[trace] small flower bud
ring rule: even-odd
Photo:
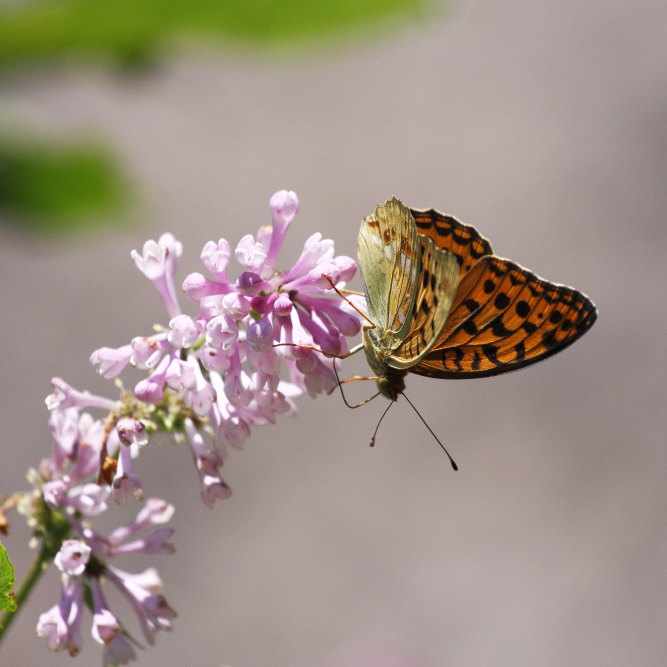
[[[239,243],[235,251],[235,255],[238,262],[250,271],[257,271],[262,267],[267,256],[267,248],[261,243],[255,241],[252,235],[248,234],[243,237]]]
[[[231,253],[230,243],[222,237],[217,243],[210,241],[206,243],[200,256],[203,264],[216,280],[227,282],[227,269]]]
[[[283,316],[288,316],[292,309],[293,305],[291,300],[287,294],[283,293],[278,296],[273,305],[274,312],[278,315]]]
[[[263,286],[264,281],[258,274],[250,271],[246,271],[239,276],[236,283],[236,288],[238,292],[248,297],[253,297],[257,295]]]
[[[247,342],[255,351],[259,352],[265,349],[271,345],[273,340],[273,329],[270,321],[266,316],[257,322],[250,323],[247,328]]]

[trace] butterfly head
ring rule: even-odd
[[[404,378],[406,374],[406,371],[399,370],[386,366],[382,375],[378,375],[376,382],[377,387],[381,394],[392,401],[396,401],[399,395],[403,393],[405,386]]]

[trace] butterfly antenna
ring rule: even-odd
[[[378,396],[380,392],[378,392],[369,398],[355,405],[350,404],[347,400],[343,390],[342,383],[337,372],[335,361],[332,365],[333,369],[341,395],[345,405],[350,409],[354,409],[362,406],[369,402]]]
[[[380,425],[384,418],[395,401],[390,401],[389,404],[383,413],[378,422],[369,444],[372,448],[375,444],[375,439]]]
[[[456,471],[459,469],[457,465],[448,451],[430,427],[414,405],[407,396],[404,392],[402,394],[416,413],[420,419],[448,457],[453,469]]]

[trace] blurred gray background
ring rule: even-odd
[[[92,67],[30,73],[3,81],[0,101],[3,117],[55,136],[84,131],[111,141],[143,193],[132,225],[50,243],[0,226],[3,454],[0,478],[2,493],[22,488],[25,471],[51,450],[44,399],[54,374],[81,388],[114,393],[86,361],[93,348],[120,345],[167,319],[150,285],[134,268],[128,252],[168,229],[186,244],[179,277],[200,268],[198,255],[205,241],[225,236],[233,243],[269,220],[268,199],[277,188],[295,189],[302,204],[283,255],[286,265],[315,230],[335,240],[338,253],[355,256],[359,220],[390,194],[417,208],[434,206],[473,224],[492,241],[494,250],[555,281],[573,285],[593,297],[600,311],[597,325],[570,349],[534,367],[496,379],[454,382],[408,377],[409,395],[461,466],[457,474],[406,403],[400,400],[383,423],[374,450],[367,445],[384,404],[377,400],[362,410],[348,411],[337,396],[301,400],[297,418],[255,430],[243,452],[233,452],[222,471],[234,494],[211,511],[202,505],[188,450],[170,445],[147,452],[137,463],[148,493],[175,503],[175,556],[123,562],[128,570],[157,565],[178,615],[173,630],[140,656],[139,664],[252,667],[386,667],[395,664],[422,667],[498,665],[663,666],[667,661],[667,585],[665,403],[665,265],[667,61],[667,8],[661,0],[509,3],[470,0],[323,52],[270,56],[204,47],[168,57],[156,71],[130,79]],[[86,647],[77,661],[49,651],[33,632],[38,615],[58,600],[58,579],[52,572],[22,612],[4,647],[1,663],[11,665],[99,665],[99,648],[89,636],[89,616],[84,622]],[[6,545],[21,575],[32,557],[19,519]],[[344,363],[346,375],[365,371],[363,358]],[[134,630],[131,610],[114,607]]]

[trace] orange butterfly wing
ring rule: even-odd
[[[419,217],[418,232],[425,230],[439,247],[444,247],[461,258],[461,280],[447,320],[437,342],[431,351],[409,370],[427,376],[452,379],[488,376],[513,371],[541,360],[565,348],[586,332],[597,319],[596,307],[587,296],[567,286],[550,283],[513,262],[491,255],[490,244],[472,228],[459,222],[454,218],[430,211],[412,211]]]
[[[465,224],[453,217],[441,213],[433,209],[424,210],[410,209],[416,224],[417,232],[431,238],[437,247],[445,249],[453,253],[459,262],[460,268],[460,280],[470,270],[475,262],[483,256],[492,254],[490,242],[480,234],[474,227]]]

